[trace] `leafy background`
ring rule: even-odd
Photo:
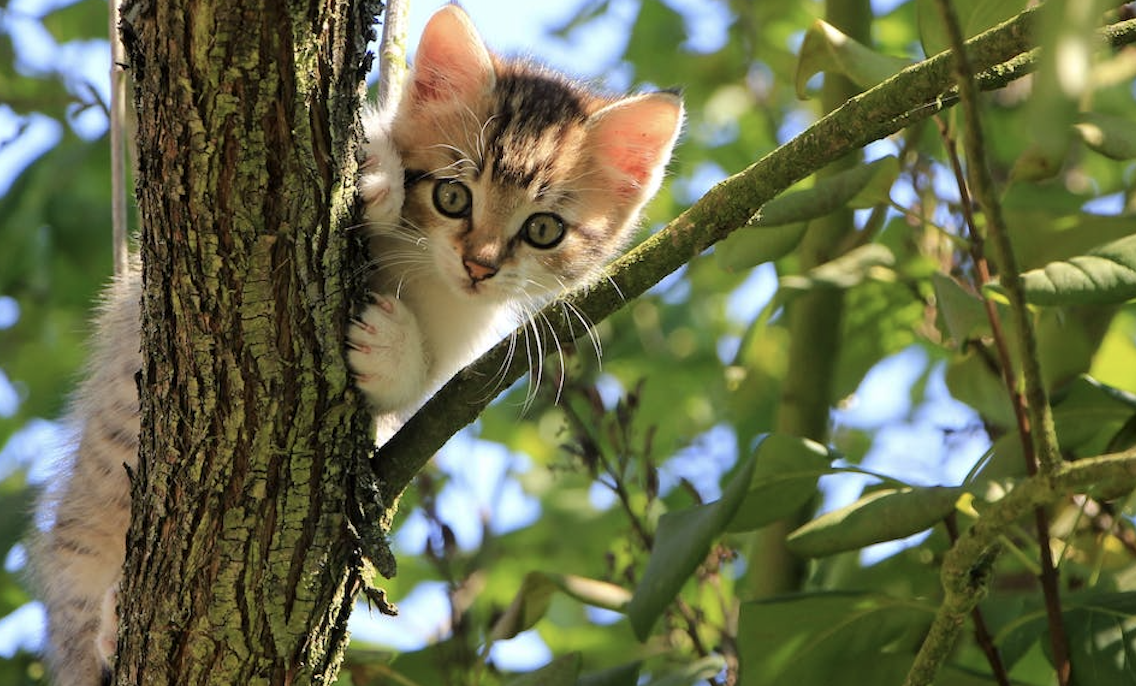
[[[387,588],[404,609],[401,619],[371,621],[361,607],[342,683],[569,683],[654,684],[729,683],[741,671],[743,684],[838,683],[850,672],[864,683],[900,683],[941,597],[938,562],[949,543],[944,516],[963,528],[1025,472],[980,295],[998,299],[996,289],[976,290],[958,187],[938,125],[957,136],[958,115],[952,110],[864,150],[864,164],[841,182],[806,182],[763,212],[766,226],[743,229],[595,328],[595,346],[586,338],[545,362],[540,384],[523,381],[445,449],[408,497],[396,537],[401,573]],[[22,535],[31,524],[31,493],[62,440],[65,397],[82,363],[87,316],[111,269],[109,167],[105,128],[107,58],[105,1],[0,3],[0,538],[0,684],[42,683],[42,668],[34,654],[42,620],[22,578]],[[667,187],[647,212],[648,231],[673,217],[724,176],[742,169],[817,119],[820,75],[843,72],[866,86],[945,44],[931,2],[874,2],[871,50],[855,48],[814,23],[821,3],[684,2],[579,0],[524,7],[468,0],[464,5],[499,50],[532,52],[560,67],[614,88],[682,86],[690,120]],[[1071,103],[1044,73],[986,97],[983,113],[997,182],[1032,301],[1063,454],[1073,459],[1131,446],[1136,418],[1136,336],[1133,166],[1136,56],[1131,49],[1098,53],[1091,66],[1095,81]],[[1078,497],[1050,509],[1075,673],[1095,684],[1134,684],[1136,545],[1130,499],[1110,500]],[[790,348],[814,343],[788,338],[785,306],[804,292],[843,291],[846,311],[824,334],[839,341],[826,445],[771,433],[785,393]],[[1052,684],[1044,608],[1034,581],[1038,544],[1025,522],[1007,535],[982,612],[1014,683]],[[794,595],[756,599],[754,579],[767,560],[751,530],[802,509],[832,512],[795,536],[794,549],[813,556]],[[856,243],[823,269],[804,272],[796,248],[809,222],[841,205],[855,208]],[[953,653],[942,683],[995,683],[981,643],[968,636]],[[955,2],[971,34],[1012,15],[1025,3]],[[414,3],[410,34],[417,36],[431,3]],[[1041,41],[1053,44],[1063,27],[1050,26]],[[868,491],[857,510],[839,511]]]

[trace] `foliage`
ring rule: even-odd
[[[519,384],[447,453],[491,453],[485,441],[503,446],[524,469],[506,469],[485,506],[515,488],[540,505],[535,522],[506,528],[495,511],[455,513],[453,503],[473,469],[430,467],[405,499],[400,575],[389,590],[396,600],[429,583],[442,588],[448,607],[436,641],[395,655],[356,640],[341,682],[359,684],[586,683],[590,684],[795,683],[901,683],[946,598],[956,562],[981,591],[963,637],[947,645],[939,682],[1048,684],[1054,681],[1053,621],[1036,580],[1051,550],[1074,682],[1132,684],[1136,605],[1132,484],[1120,470],[1058,490],[1028,479],[1016,396],[1029,367],[1017,343],[1025,325],[1013,317],[1013,290],[982,273],[991,215],[976,209],[960,171],[975,163],[959,151],[968,128],[954,108],[867,147],[852,171],[803,181],[718,245],[596,327],[603,366],[586,340],[548,359],[540,386]],[[1038,75],[1012,82],[980,100],[989,169],[1030,305],[1028,318],[1062,457],[1088,474],[1101,454],[1130,455],[1136,436],[1136,347],[1133,139],[1135,54],[1132,48],[1100,48],[1090,37],[1104,10],[1081,23],[1056,16],[1079,3],[1051,1],[1036,42],[1086,48],[1079,90],[1064,87],[1043,57]],[[718,42],[694,41],[695,11],[652,1],[638,5],[621,67],[637,83],[683,86],[690,119],[669,186],[649,208],[650,227],[675,217],[713,183],[752,164],[818,116],[814,75],[844,74],[864,89],[949,43],[933,1],[913,0],[873,17],[871,43],[854,44],[835,27],[816,23],[820,4],[717,2],[732,19]],[[56,417],[80,359],[84,312],[110,263],[106,147],[67,132],[60,143],[24,171],[0,201],[0,292],[19,302],[20,320],[0,333],[0,365],[22,394],[16,413],[0,418],[0,442],[8,441],[2,471],[20,443],[7,439],[35,417]],[[817,291],[843,294],[843,318],[821,324],[821,335],[837,345],[828,436],[791,436],[773,431],[784,399],[813,390],[791,387],[790,362],[818,342],[786,335],[795,302]],[[755,529],[789,519],[789,548],[811,557],[794,594],[754,598],[749,577],[780,560],[750,548]],[[55,73],[29,75],[0,62],[0,96],[18,112],[65,116],[59,98],[88,99],[87,91]],[[830,262],[805,268],[800,242],[822,215],[846,206],[860,209]],[[556,658],[539,672],[508,674],[501,647],[533,630]],[[103,25],[79,16],[102,3],[84,0],[44,20],[60,41],[97,36]],[[1008,18],[1024,3],[955,2],[968,36]],[[26,465],[0,481],[3,512],[27,512]],[[607,0],[588,0],[558,36],[578,37],[614,9]],[[13,612],[29,598],[8,564],[0,575],[0,616]],[[0,683],[36,682],[35,659],[24,653],[0,663]],[[12,550],[19,530],[4,520],[0,549]],[[1033,508],[1040,505],[1049,536],[1039,539]],[[0,49],[12,55],[11,34],[0,32]],[[868,544],[905,539],[883,551]]]

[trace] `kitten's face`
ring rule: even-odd
[[[463,12],[451,5],[434,15],[423,36],[415,69],[396,118],[392,134],[406,170],[406,199],[403,209],[404,224],[423,233],[436,274],[457,293],[494,300],[542,301],[594,275],[628,243],[640,208],[657,187],[681,121],[681,105],[676,97],[660,93],[612,102],[540,69],[490,58]]]

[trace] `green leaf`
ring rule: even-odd
[[[817,18],[806,34],[801,47],[796,77],[797,98],[807,99],[807,82],[817,73],[841,73],[858,86],[864,89],[874,86],[897,73],[911,64],[910,60],[881,54],[856,41],[825,21]]]
[[[1105,452],[1116,435],[1136,414],[1136,395],[1108,386],[1087,375],[1080,375],[1052,397],[1054,421],[1062,453],[1076,457],[1088,457]]]
[[[106,40],[109,19],[108,14],[108,3],[98,0],[81,0],[52,11],[43,18],[44,27],[48,29],[57,42],[62,43],[74,40],[84,40],[95,39]]]
[[[637,686],[641,666],[641,662],[637,661],[582,676],[577,682],[577,686]]]
[[[523,674],[506,682],[506,686],[575,686],[581,667],[581,657],[579,653],[572,653],[554,660],[547,665],[537,670]]]
[[[1053,183],[1013,183],[1005,194],[1007,224],[1015,253],[1023,270],[1042,267],[1051,262],[1086,253],[1100,245],[1126,237],[1133,233],[1133,218],[1128,216],[1088,214],[1079,210],[1092,197],[1072,193]]]
[[[806,232],[807,222],[765,228],[759,231],[743,230],[735,231],[714,247],[715,258],[722,269],[728,272],[736,272],[746,270],[763,263],[779,259],[795,250]]]
[[[1003,0],[999,2],[990,2],[986,0],[954,0],[953,4],[965,38],[968,39],[1014,16],[1023,10],[1027,4],[1025,0]],[[950,44],[937,4],[935,0],[915,0],[920,39],[925,53],[929,57],[948,49]]]
[[[924,630],[934,611],[917,603],[876,594],[827,592],[801,594],[768,600],[743,603],[740,610],[737,643],[742,646],[739,683],[743,686],[764,686],[768,684],[789,684],[808,685],[856,683],[899,683],[894,680],[874,680],[857,670],[855,681],[849,680],[849,663],[869,665],[885,659],[887,653],[894,652]],[[909,664],[911,656],[904,656]]]
[[[913,487],[900,489],[883,489],[861,497],[857,502],[820,516],[791,533],[786,540],[787,547],[796,554],[808,557],[820,557],[857,549],[876,543],[904,538],[929,528],[954,510],[956,502],[965,489],[959,487]]]
[[[865,208],[889,201],[888,191],[899,174],[899,162],[895,156],[888,156],[818,180],[812,188],[783,194],[765,204],[749,223],[746,228],[770,227],[796,223],[822,217],[844,207]]]
[[[509,607],[494,624],[489,636],[490,640],[507,640],[532,627],[546,613],[556,587],[546,575],[538,572],[531,572],[525,576],[521,586]]]
[[[1062,169],[1071,142],[1081,103],[1092,91],[1092,69],[1097,40],[1096,30],[1107,4],[1104,0],[1053,0],[1042,4],[1039,12],[1038,45],[1054,47],[1041,51],[1039,67],[1034,79],[1032,96],[1025,105],[1025,112],[1030,123],[1029,132],[1032,142],[1030,149],[1031,164],[1022,167],[1051,171],[1055,174]],[[1015,164],[1014,178],[1022,178],[1019,170]]]
[[[1080,115],[1078,123],[1074,125],[1074,130],[1089,148],[1107,157],[1117,160],[1127,160],[1136,158],[1136,130],[1131,119],[1094,112],[1088,112]]]
[[[1071,683],[1088,684],[1095,686],[1136,686],[1136,592],[1102,593],[1067,599],[1063,618],[1068,638],[1072,668]]]
[[[765,204],[743,229],[735,232],[715,247],[715,258],[725,271],[740,271],[785,256],[797,247],[805,233],[808,221],[822,217],[844,208],[862,209],[889,202],[889,192],[899,173],[899,160],[891,155],[840,173],[819,179],[812,188],[782,194]]]
[[[1072,257],[1067,260],[1048,263],[1045,267],[1028,271],[1022,275],[1027,301],[1039,305],[1119,304],[1136,297],[1136,235],[1132,235],[1101,246],[1083,255]]]
[[[954,278],[938,272],[931,274],[931,280],[936,299],[937,312],[944,325],[939,328],[958,344],[965,342],[977,333],[987,330],[989,326],[986,310],[979,296],[964,289]]]
[[[630,600],[632,594],[622,587],[610,583],[572,575],[531,572],[525,576],[521,586],[510,605],[494,624],[490,634],[490,640],[507,640],[534,626],[546,613],[551,603],[553,593],[558,590],[573,598],[589,605],[614,611],[623,611]]]
[[[819,477],[833,472],[830,465],[833,457],[826,447],[813,441],[781,434],[771,434],[761,439],[754,455],[756,462],[752,481],[743,501],[727,528],[730,532],[742,532],[757,529],[795,514],[815,496]]]
[[[926,316],[926,305],[913,291],[908,280],[898,280],[892,271],[881,268],[873,268],[865,275],[873,278],[847,291],[845,295],[845,307],[839,334],[844,342],[840,347],[832,387],[832,398],[843,398],[855,392],[865,376],[878,362],[920,341],[916,333]]]
[[[782,289],[806,291],[818,288],[850,289],[862,283],[870,277],[895,278],[889,268],[895,264],[894,257],[889,249],[880,244],[870,243],[854,249],[828,262],[818,266],[803,275],[789,275],[781,278]]]
[[[643,642],[647,639],[655,622],[696,569],[706,558],[713,540],[722,533],[738,509],[751,483],[756,461],[752,456],[743,462],[724,491],[721,499],[715,502],[665,514],[660,519],[655,538],[655,544],[643,575],[627,608],[627,612],[636,636]]]

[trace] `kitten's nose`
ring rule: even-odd
[[[495,265],[486,264],[476,260],[467,258],[463,260],[465,268],[471,279],[475,282],[483,281],[492,277],[497,273],[498,269]]]

